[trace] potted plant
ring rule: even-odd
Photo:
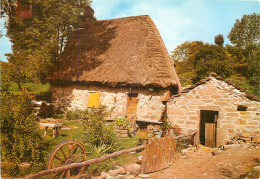
[[[115,124],[117,127],[117,137],[121,138],[125,138],[129,137],[129,135],[131,131],[130,125],[129,124],[129,120],[125,118],[119,118],[115,120]]]

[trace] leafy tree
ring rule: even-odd
[[[236,71],[236,75],[232,77],[236,84],[242,85],[243,87],[257,95],[260,95],[260,49],[260,14],[254,13],[250,15],[244,15],[241,20],[237,19],[234,25],[229,33],[228,37],[233,45],[227,45],[226,49],[233,57],[235,61],[234,67]],[[234,79],[244,79],[242,84],[237,80]]]
[[[89,5],[90,0],[30,0],[19,1],[22,3],[32,7],[32,18],[21,19],[16,16],[16,0],[2,0],[2,6],[1,13],[8,17],[6,28],[7,28],[7,35],[13,44],[13,52],[9,57],[13,64],[15,61],[23,61],[23,63],[15,63],[15,66],[19,66],[20,69],[25,68],[24,74],[27,80],[38,80],[42,82],[45,82],[52,66],[57,60],[59,56],[62,52],[66,43],[68,36],[72,30],[81,26],[83,22],[80,17],[83,12],[85,6]],[[24,53],[26,55],[22,59],[18,57],[20,53]]]
[[[222,34],[218,34],[220,35],[215,36],[215,44],[219,46],[223,46],[224,42],[224,39]]]
[[[206,76],[211,72],[214,72],[224,77],[230,76],[233,72],[233,60],[230,54],[221,46],[211,45],[207,43],[204,43],[200,41],[195,41],[193,42],[186,42],[176,48],[172,53],[172,57],[176,64],[176,68],[178,75],[179,75],[184,86],[190,84],[194,83]]]
[[[234,25],[229,33],[228,38],[230,39],[231,43],[239,47],[245,47],[249,45],[256,44],[258,44],[259,46],[260,40],[260,14],[252,13],[254,14],[248,15],[244,15],[241,20],[237,19]]]

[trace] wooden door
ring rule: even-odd
[[[137,100],[138,94],[134,93],[135,94],[128,94],[127,99],[127,115],[126,113],[127,118],[137,119],[137,115],[136,117],[137,112],[137,108],[138,98]]]
[[[216,124],[214,123],[205,123],[205,146],[208,147],[215,148],[215,144],[216,128]]]

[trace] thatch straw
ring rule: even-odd
[[[149,16],[136,16],[134,17],[130,17],[117,19],[97,21],[93,21],[86,23],[85,27],[74,31],[69,38],[63,54],[59,60],[53,73],[50,78],[51,83],[68,82],[79,82],[89,84],[104,84],[114,86],[126,86],[130,85],[145,86],[155,86],[163,88],[166,88],[173,85],[176,86],[180,86],[180,84],[175,71],[173,61],[169,55],[161,37],[155,25]]]

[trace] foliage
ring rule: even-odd
[[[31,100],[24,91],[21,95],[15,96],[5,92],[1,94],[1,115],[0,113],[1,121],[1,160],[7,162],[16,163],[36,161],[40,160],[42,157],[42,139],[39,132],[39,128],[35,118],[32,114],[32,107]]]
[[[260,40],[259,42],[260,36],[260,14],[252,13],[254,14],[249,15],[245,15],[240,19],[242,20],[237,19],[234,25],[229,33],[228,38],[230,39],[231,43],[238,47],[245,47],[249,45],[258,44],[259,47]]]
[[[191,142],[189,138],[185,137],[187,138],[181,138],[177,139],[176,144],[175,152],[178,153],[180,153],[182,149],[184,149],[190,147]]]
[[[5,92],[9,91],[11,84],[9,74],[9,68],[7,68],[8,65],[9,64],[1,61],[0,63],[1,65],[1,83],[0,88],[1,86],[1,92]]]
[[[124,128],[122,129],[127,129],[129,134],[130,134],[131,130],[129,120],[126,118],[119,118],[115,120],[115,125]]]
[[[52,104],[48,105],[45,101],[43,101],[40,107],[40,112],[39,110],[38,116],[42,118],[49,118],[53,116],[55,112],[54,106]]]
[[[236,73],[237,78],[245,78],[243,85],[246,89],[252,92],[253,94],[260,95],[260,60],[259,62],[260,56],[260,15],[255,13],[249,15],[244,15],[241,20],[236,20],[236,22],[229,33],[228,37],[233,45],[227,45],[226,50],[231,54],[235,61],[234,66]],[[233,77],[232,81],[235,78]]]
[[[223,46],[224,42],[224,39],[222,34],[218,34],[220,35],[215,36],[215,44],[219,46]]]
[[[88,117],[88,111],[86,110],[68,110],[66,113],[66,119],[69,120],[79,120],[81,119],[86,120]]]
[[[25,5],[32,5],[32,18],[23,19],[19,19],[16,14],[16,4],[18,1],[14,0],[1,0],[1,16],[6,16],[8,17],[6,25],[7,35],[13,44],[13,53],[8,55],[8,59],[11,68],[17,70],[11,70],[13,79],[15,82],[19,83],[24,80],[29,81],[33,80],[45,82],[48,75],[53,65],[57,60],[59,56],[62,52],[67,41],[68,36],[72,30],[81,26],[83,22],[79,15],[84,12],[84,7],[91,2],[88,0],[66,0],[62,1],[58,0],[47,0],[43,1],[39,0],[28,0],[20,1]]]
[[[93,155],[97,156],[98,157],[99,157],[109,151],[111,151],[111,149],[112,149],[110,145],[107,145],[103,143],[99,144],[98,146],[94,145],[91,146],[92,151]]]
[[[88,117],[89,118],[84,121],[84,128],[86,132],[86,136],[85,141],[87,145],[91,146],[95,146],[97,147],[104,144],[108,147],[110,147],[110,149],[108,152],[114,151],[116,149],[117,145],[117,140],[116,135],[115,128],[114,124],[105,124],[105,117],[107,117],[108,113],[106,106],[102,106],[98,109],[96,109],[92,108],[92,109],[88,111]]]
[[[179,136],[181,131],[181,128],[177,126],[173,126],[175,127],[172,127],[166,131],[167,132],[163,135],[165,136],[174,135],[175,136]]]
[[[180,77],[187,78],[191,80],[193,84],[198,81],[202,78],[208,75],[209,72],[214,72],[221,76],[225,78],[229,76],[233,73],[233,60],[228,52],[221,46],[212,45],[198,41],[192,42],[186,42],[175,49],[172,53],[172,57],[176,64],[176,70]]]
[[[142,129],[137,132],[137,137],[140,139],[149,139],[149,131],[145,129]]]

